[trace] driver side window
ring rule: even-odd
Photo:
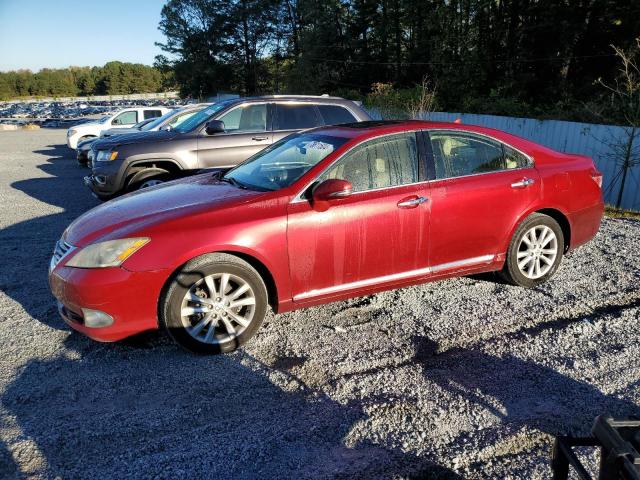
[[[353,186],[353,192],[357,192],[394,186],[415,183],[420,181],[418,162],[418,153],[415,132],[405,134],[395,135],[373,140],[357,147],[347,154],[326,172],[317,179],[321,182],[328,179],[341,179],[349,181]]]
[[[112,124],[115,125],[133,125],[138,123],[137,116],[137,111],[127,111],[123,112],[113,119]]]
[[[267,104],[251,104],[238,107],[217,118],[224,123],[226,132],[231,133],[256,132],[262,132],[266,131],[267,110]]]

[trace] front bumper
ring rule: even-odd
[[[67,324],[76,330],[97,341],[112,342],[149,330],[158,329],[157,308],[160,292],[170,272],[162,270],[146,272],[132,272],[123,268],[84,269],[61,266],[54,269],[49,275],[50,288],[57,300],[60,314]],[[89,327],[84,324],[82,308],[103,311],[113,318],[113,322],[110,326],[95,328]]]
[[[122,161],[117,160],[110,162],[98,162],[92,161],[92,174],[84,178],[84,183],[99,199],[107,199],[112,198],[117,195],[123,193],[125,174],[124,175],[125,167]]]

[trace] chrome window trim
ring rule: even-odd
[[[462,135],[477,136],[484,137],[516,151],[524,156],[529,161],[529,165],[512,169],[502,169],[493,171],[485,172],[442,178],[437,178],[432,181],[440,181],[466,177],[490,174],[502,172],[508,172],[522,170],[531,168],[535,168],[535,162],[533,157],[508,143],[487,134],[474,132],[466,130],[461,130],[442,128],[429,128],[421,130],[428,132],[442,132]]]
[[[361,280],[344,284],[307,291],[294,296],[292,300],[296,301],[303,300],[334,293],[338,293],[358,288],[372,286],[388,282],[426,275],[457,267],[473,266],[493,262],[497,255],[491,254],[461,260],[438,265],[431,267],[426,267],[418,269]]]
[[[333,162],[319,174],[300,191],[295,195],[290,203],[293,204],[308,201],[302,195],[317,179],[352,150],[358,146],[368,141],[392,135],[396,135],[404,133],[431,132],[448,132],[456,134],[467,134],[471,136],[475,135],[487,138],[502,145],[507,146],[523,155],[529,160],[530,164],[526,166],[513,169],[504,169],[487,172],[482,172],[471,174],[430,180],[386,187],[381,187],[352,193],[351,196],[378,190],[389,189],[420,184],[457,179],[504,172],[513,172],[535,168],[535,162],[532,156],[506,142],[500,140],[490,135],[475,132],[467,130],[460,130],[444,128],[418,128],[401,132],[389,133],[372,138],[362,143],[355,145],[350,148],[341,156]]]
[[[306,184],[305,187],[296,194],[290,204],[305,202],[309,201],[303,197],[302,198],[303,193],[325,173],[352,151],[352,150],[365,144],[370,141],[371,141],[395,135],[401,135],[409,133],[415,133],[423,129],[416,129],[414,130],[409,130],[398,132],[388,133],[368,139],[361,143],[354,145],[347,150],[324,169],[311,181]],[[410,183],[370,189],[357,192],[353,192],[351,196],[374,191],[390,189],[420,184],[429,182],[427,180]],[[416,145],[418,141],[416,137]]]

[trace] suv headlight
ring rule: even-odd
[[[96,155],[95,160],[99,162],[104,161],[111,161],[116,159],[118,155],[118,152],[116,151],[99,150]]]
[[[74,129],[70,129],[69,131],[68,129],[68,136],[70,137],[76,134],[77,132],[78,131]]]
[[[70,267],[85,268],[97,268],[116,267],[120,265],[130,256],[151,240],[148,238],[143,237],[141,238],[131,238],[105,241],[89,245],[83,248],[74,255],[66,265]]]

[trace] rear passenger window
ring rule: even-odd
[[[325,125],[331,125],[356,122],[357,120],[346,108],[335,105],[316,105],[321,115]]]
[[[316,114],[316,108],[314,105],[276,104],[276,111],[277,125],[276,130],[296,130],[315,127],[320,125],[320,121]]]
[[[347,154],[325,173],[320,176],[319,181],[330,179],[343,179],[352,183],[354,192],[363,191],[399,185],[415,183],[419,181],[418,156],[416,138],[414,133],[389,136],[380,139],[373,140],[357,147]]]
[[[162,114],[163,113],[159,110],[145,110],[144,113],[144,119],[150,119],[160,117]]]
[[[483,137],[453,133],[429,132],[433,151],[436,174],[436,179],[449,178],[495,171],[504,170],[505,166],[502,144]]]
[[[530,161],[525,155],[506,145],[503,145],[504,151],[505,163],[506,169],[524,168],[530,165]]]

